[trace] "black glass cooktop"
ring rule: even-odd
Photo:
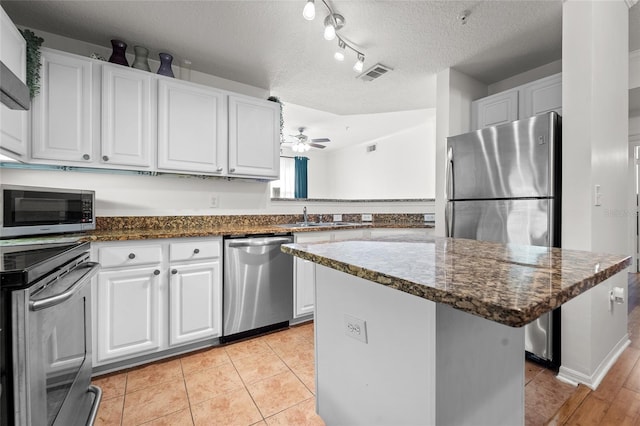
[[[35,282],[52,271],[89,250],[89,242],[80,243],[56,243],[10,246],[0,246],[0,283],[1,287],[12,286],[22,287]]]

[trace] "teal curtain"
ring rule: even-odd
[[[307,166],[308,158],[304,157],[295,157],[295,190],[294,194],[295,198],[308,198],[307,193]]]

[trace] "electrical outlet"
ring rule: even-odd
[[[361,219],[364,222],[371,222],[372,220],[372,214],[362,214]]]
[[[343,220],[342,218],[342,214],[333,214],[333,221],[335,222],[339,222]]]
[[[361,341],[366,344],[367,340],[366,321],[346,314],[344,316],[344,331],[346,335],[357,340]]]
[[[209,206],[211,208],[217,208],[219,204],[219,199],[218,195],[214,194],[212,194],[210,195]]]
[[[424,214],[424,221],[427,222],[434,222],[435,220],[435,214],[433,213],[428,213]]]

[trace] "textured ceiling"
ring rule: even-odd
[[[561,58],[562,1],[558,0],[427,1],[375,0],[328,1],[334,10],[346,17],[346,24],[339,34],[366,55],[365,70],[378,61],[394,70],[371,83],[358,80],[351,68],[355,60],[353,53],[348,53],[344,64],[332,59],[337,42],[326,42],[322,36],[322,22],[327,12],[321,0],[316,0],[316,20],[307,22],[301,15],[305,0],[219,1],[206,0],[142,1],[58,0],[36,1],[0,1],[0,3],[16,24],[108,47],[112,38],[122,39],[130,45],[148,46],[155,58],[159,50],[173,53],[177,64],[188,58],[195,70],[270,90],[285,102],[285,133],[293,134],[298,126],[306,126],[310,137],[332,137],[327,150],[373,138],[387,132],[423,122],[420,114],[430,114],[425,109],[435,107],[435,73],[451,66],[488,84]],[[640,3],[630,9],[630,51],[640,49]],[[471,11],[467,23],[461,26],[456,17],[464,10]],[[406,115],[392,113],[410,110]]]
[[[351,67],[356,57],[350,53],[342,64],[332,58],[337,43],[324,40],[322,36],[322,22],[327,13],[321,1],[316,1],[316,20],[307,22],[301,15],[305,0],[239,1],[2,1],[3,7],[16,24],[104,46],[113,38],[122,39],[131,46],[138,44],[150,48],[152,52],[167,51],[173,54],[178,62],[184,59],[192,60],[192,69],[268,89],[284,101],[338,114],[355,114],[419,109],[435,107],[435,73],[452,66],[488,84],[561,58],[561,1],[371,1],[329,1],[332,8],[346,17],[346,24],[339,34],[366,54],[365,69],[378,62],[393,68],[392,72],[373,82],[357,80]],[[465,9],[472,11],[467,23],[460,26],[456,17]]]

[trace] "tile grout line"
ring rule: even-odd
[[[180,366],[180,370],[182,375],[183,383],[185,389],[185,393],[187,397],[189,412],[191,419],[193,425],[195,425],[195,420],[192,408],[191,400],[186,382],[186,379],[182,362],[183,357],[182,356],[179,358]]]
[[[257,409],[259,413],[262,418],[262,421],[266,422],[266,420],[261,410],[250,391],[247,386],[247,384],[242,376],[238,370],[235,364],[234,360],[225,348],[225,351],[230,360],[230,361],[242,383],[247,393],[250,397],[254,405]],[[260,421],[256,422],[252,424],[260,423]]]

